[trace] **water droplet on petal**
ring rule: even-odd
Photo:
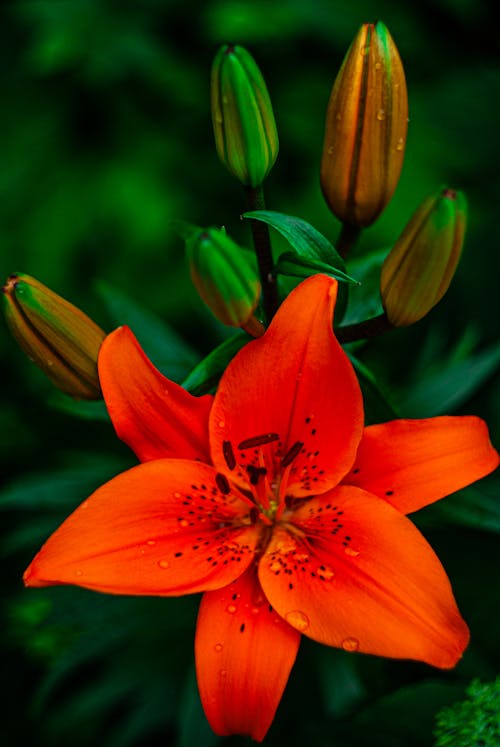
[[[148,540],[146,544],[150,546],[154,546],[156,543],[156,541],[154,540]]]
[[[179,525],[183,527],[185,527],[189,526],[189,522],[185,519],[183,519],[179,521]]]
[[[79,569],[77,570],[76,571],[76,576],[81,577],[83,575],[83,571]]]
[[[345,554],[351,557],[356,557],[360,555],[359,551],[357,551],[348,546],[348,547],[345,548]]]
[[[236,605],[232,604],[228,604],[230,605],[227,605],[226,610],[229,614],[235,614],[237,610],[237,609]]]
[[[342,642],[342,648],[346,651],[351,652],[356,652],[359,648],[359,640],[353,637],[346,637]]]
[[[298,610],[294,610],[285,614],[285,620],[293,627],[300,631],[304,631],[309,627],[310,623],[309,618],[302,611]]]
[[[282,565],[279,561],[274,561],[269,565],[269,569],[273,572],[279,571],[281,569]]]
[[[221,429],[225,427],[225,421],[221,420],[220,420],[218,424],[218,427],[221,428]]]
[[[330,155],[332,155],[333,154],[335,149],[334,148],[333,146],[329,146],[327,149],[327,153]],[[337,115],[337,119],[338,117],[340,115]]]
[[[396,145],[396,150],[398,151],[402,151],[404,147],[404,142],[403,138],[399,138]]]
[[[223,645],[221,643],[217,643],[216,645],[215,643],[214,650],[217,652],[221,652],[223,649]]]
[[[174,496],[175,498],[179,498],[181,497],[181,493],[177,492],[174,492]]]
[[[160,568],[165,569],[169,568],[170,565],[168,561],[166,560],[160,560],[159,562],[158,560],[158,565]]]
[[[379,109],[377,113],[377,120],[382,121],[385,119],[386,115],[385,110],[381,109]]]

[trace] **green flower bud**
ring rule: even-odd
[[[463,193],[449,188],[444,188],[425,200],[413,215],[385,260],[382,268],[380,288],[383,305],[389,320],[394,326],[407,326],[424,317],[440,300],[448,289],[458,263],[462,249],[466,225],[466,202]]]
[[[261,286],[256,269],[245,251],[229,238],[224,229],[210,228],[204,229],[192,227],[189,235],[185,234],[188,261],[193,282],[203,300],[217,318],[224,324],[235,327],[243,327],[252,333],[257,333],[256,325],[261,326],[253,316],[260,298]]]
[[[58,389],[76,398],[92,400],[101,398],[97,367],[98,350],[106,334],[92,320],[76,307],[30,276],[23,274],[14,274],[9,277],[2,289],[5,300],[6,319],[13,334],[22,349],[28,356],[50,379]]]
[[[407,91],[403,66],[397,48],[385,25],[381,21],[374,24],[364,24],[351,44],[334,84],[327,109],[325,135],[321,166],[321,186],[325,199],[334,215],[344,223],[358,227],[368,226],[373,223],[391,199],[398,182],[402,166],[407,132],[408,112]]]
[[[211,80],[211,108],[216,147],[219,158],[228,169],[243,185],[255,188],[261,185],[275,162],[279,147],[277,131],[271,102],[264,79],[252,56],[243,47],[224,45],[217,53],[212,67]]]

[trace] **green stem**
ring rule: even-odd
[[[267,323],[269,324],[277,310],[279,304],[278,299],[277,279],[275,275],[270,236],[268,225],[261,221],[251,220],[250,222],[254,246],[262,285],[263,303]],[[263,189],[261,185],[258,187],[245,187],[246,200],[249,210],[265,210],[265,203]]]
[[[343,223],[335,248],[342,257],[345,258],[350,250],[352,249],[360,235],[361,231],[360,227],[351,225],[346,223]]]
[[[335,334],[339,342],[343,343],[347,343],[374,337],[389,331],[394,328],[384,312],[380,315],[358,323],[337,328]]]

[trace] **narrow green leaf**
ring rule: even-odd
[[[347,350],[346,352],[356,372],[363,396],[364,405],[367,424],[371,424],[383,422],[397,418],[398,414],[393,405],[388,394],[369,368],[353,355],[351,351]]]
[[[286,252],[280,255],[276,267],[277,274],[302,278],[306,278],[317,273],[322,273],[333,277],[341,282],[345,282],[351,285],[359,285],[359,282],[340,270],[333,268],[328,264],[319,260],[308,258],[304,258],[292,252]]]
[[[95,401],[77,400],[58,391],[53,391],[49,397],[48,401],[49,405],[55,409],[83,420],[103,422],[109,422],[109,417],[104,400]]]
[[[165,322],[120,291],[108,284],[100,281],[97,285],[97,291],[106,305],[109,314],[112,320],[117,326],[125,324],[131,328],[148,356],[165,375],[177,382],[181,381],[195,364],[197,359],[197,354],[190,345],[186,343],[176,331]]]
[[[500,481],[498,477],[492,476],[484,479],[475,485],[462,490],[450,497],[445,501],[440,501],[426,508],[421,515],[421,522],[429,526],[453,524],[500,534],[500,503],[498,499],[500,492]]]
[[[252,339],[249,335],[243,332],[238,333],[222,343],[207,356],[203,360],[199,362],[183,381],[181,385],[191,393],[198,396],[214,390],[217,384],[229,362],[240,349],[248,342]]]
[[[500,348],[499,344],[494,344],[484,350],[461,360],[457,360],[454,354],[445,361],[441,361],[422,376],[415,380],[398,398],[398,405],[405,417],[429,417],[452,412],[462,405],[476,393],[480,388],[500,367]]]
[[[316,229],[310,224],[302,219],[275,211],[258,210],[244,213],[243,217],[261,221],[269,225],[276,230],[288,241],[299,256],[304,259],[319,260],[331,267],[345,272],[345,264],[343,259],[328,240]]]

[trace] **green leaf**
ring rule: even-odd
[[[345,264],[343,259],[328,240],[316,229],[306,221],[296,217],[274,211],[258,210],[244,213],[243,217],[261,221],[268,224],[276,230],[288,241],[299,256],[304,259],[318,260],[331,267],[345,272]]]
[[[60,411],[78,418],[89,421],[109,422],[109,417],[104,400],[94,401],[77,400],[60,392],[56,391],[51,393],[48,399],[49,405]]]
[[[382,265],[388,250],[383,248],[349,262],[349,271],[359,280],[358,287],[350,289],[349,302],[343,324],[353,324],[378,315],[383,312],[380,295],[380,274]]]
[[[333,268],[328,264],[319,260],[308,258],[304,258],[292,252],[286,252],[281,254],[276,265],[276,273],[284,275],[302,278],[306,278],[317,273],[322,273],[333,277],[341,282],[345,282],[351,285],[359,285],[359,282],[340,270]]]
[[[207,356],[203,360],[199,362],[183,381],[181,385],[191,393],[198,396],[214,390],[225,369],[230,361],[239,350],[248,342],[252,339],[246,332],[239,332],[222,343]]]
[[[427,507],[421,515],[421,522],[428,526],[455,524],[500,534],[500,503],[498,497],[500,493],[500,478],[495,476],[489,476],[472,486],[464,489],[444,500]]]
[[[352,351],[348,350],[346,352],[356,372],[363,396],[365,412],[365,417],[367,424],[371,424],[383,422],[397,418],[398,414],[392,403],[388,394],[370,369],[357,358],[353,355]]]
[[[158,368],[167,376],[177,382],[181,381],[195,364],[198,356],[191,346],[186,343],[175,330],[158,317],[138,304],[120,291],[102,281],[97,284],[97,291],[106,305],[109,314],[114,323],[118,325],[129,325],[147,354]]]
[[[440,359],[437,363],[424,368],[420,376],[416,377],[398,397],[398,405],[405,417],[429,417],[452,412],[469,400],[477,391],[500,367],[500,347],[497,343],[475,354],[470,354],[468,348],[459,344],[465,359],[455,351],[444,360]]]

